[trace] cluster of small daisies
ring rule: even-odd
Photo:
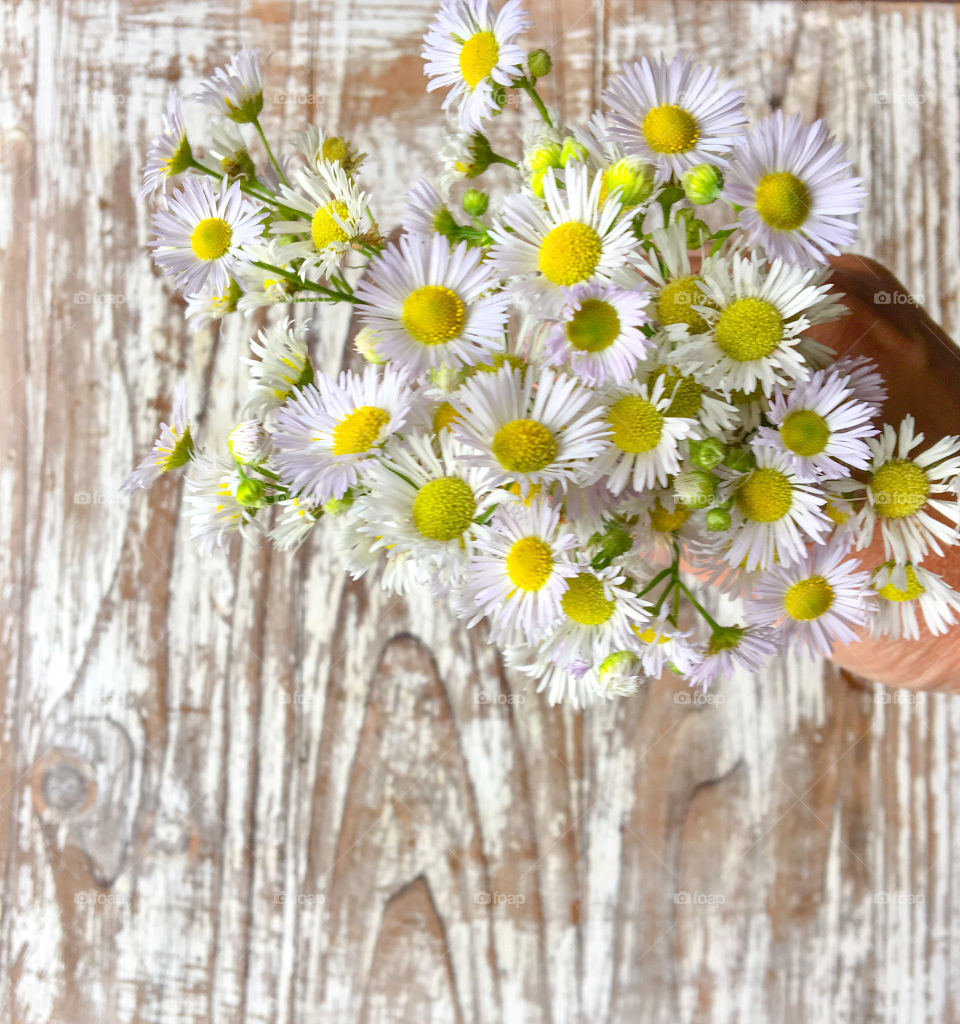
[[[865,633],[895,637],[944,632],[957,620],[960,597],[921,562],[958,542],[960,437],[925,445],[910,416],[897,426],[882,423],[885,383],[868,359],[835,357],[808,332],[846,312],[827,280],[826,259],[852,242],[864,192],[827,128],[778,113],[749,127],[740,94],[709,68],[681,59],[641,59],[611,78],[602,110],[583,126],[567,126],[543,103],[536,82],[551,71],[550,55],[517,42],[529,23],[517,0],[443,0],[422,51],[430,89],[444,89],[449,135],[436,178],[413,186],[397,242],[382,237],[359,178],[363,157],[348,140],[310,125],[274,153],[260,124],[264,70],[260,52],[245,49],[204,83],[193,98],[215,113],[202,154],[187,135],[180,94],[171,92],[161,132],[149,146],[141,196],[155,199],[153,257],[185,295],[187,315],[197,327],[237,310],[310,302],[349,302],[361,326],[354,343],[360,368],[334,373],[312,362],[306,317],[276,319],[251,341],[249,402],[222,447],[196,445],[182,385],[158,440],[125,484],[130,491],[185,467],[192,532],[203,551],[264,533],[281,550],[301,544],[322,521],[335,532],[345,569],[355,578],[371,571],[398,593],[426,587],[472,626],[484,619],[509,664],[535,678],[554,703],[626,695],[668,667],[702,688],[738,667],[754,671],[783,649],[822,654]],[[484,129],[522,92],[531,111],[511,156],[496,152]],[[879,531],[883,556],[864,554]],[[492,167],[494,188],[472,187]]]

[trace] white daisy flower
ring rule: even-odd
[[[450,365],[484,363],[495,350],[503,348],[508,315],[509,295],[505,292],[490,293],[497,283],[483,259],[482,250],[469,248],[463,241],[452,249],[444,238],[434,235],[431,240],[406,235],[375,258],[354,291],[357,298],[363,302],[358,311],[361,319],[378,333],[377,353],[413,375],[420,376],[425,370],[445,364]]]
[[[768,267],[759,258],[734,255],[716,262],[703,274],[700,285],[708,301],[696,308],[707,324],[707,332],[678,342],[672,355],[682,370],[704,374],[727,396],[734,391],[751,392],[759,387],[767,397],[777,383],[789,386],[810,376],[803,332],[810,326],[835,320],[847,311],[831,292],[826,270],[806,270],[775,259]]]
[[[450,87],[443,104],[444,110],[455,109],[460,123],[466,131],[479,132],[484,121],[498,112],[497,87],[509,86],[521,74],[526,52],[514,41],[530,24],[519,0],[508,0],[495,15],[488,0],[442,0],[436,17],[425,35],[422,56],[426,63],[425,73],[430,79],[427,90]]]
[[[687,679],[691,686],[699,686],[706,691],[714,681],[729,678],[737,668],[752,674],[763,667],[771,656],[775,655],[778,649],[773,629],[765,627],[730,625],[714,630],[704,648],[702,660],[689,671]]]
[[[257,119],[263,107],[262,51],[258,49],[244,48],[231,58],[224,68],[217,68],[209,78],[204,81],[194,98],[220,114],[238,123],[251,123]]]
[[[320,504],[331,498],[340,498],[360,479],[364,464],[391,436],[404,426],[410,403],[409,386],[405,378],[389,367],[368,366],[361,375],[351,371],[343,371],[337,380],[324,373],[276,411],[273,429],[274,457],[277,470],[284,482],[307,500]]]
[[[867,356],[848,356],[843,357],[832,364],[831,369],[844,378],[844,383],[857,401],[873,407],[876,415],[880,412],[888,396],[886,383],[875,362]]]
[[[298,498],[294,497],[277,503],[274,523],[269,535],[270,540],[278,550],[285,551],[294,550],[302,544],[319,521],[321,514],[321,509],[314,507]]]
[[[805,556],[807,541],[821,543],[832,524],[823,510],[826,500],[823,490],[799,478],[788,455],[771,448],[755,449],[756,467],[739,478],[734,485],[730,547],[723,558],[732,566],[741,566],[748,571],[769,568],[778,562],[783,565],[793,565]]]
[[[246,360],[250,367],[250,394],[245,407],[246,414],[261,419],[269,412],[282,406],[294,393],[313,382],[314,372],[309,355],[307,336],[307,322],[297,323],[288,318],[260,331],[250,343],[254,359]]]
[[[608,430],[602,419],[603,412],[591,392],[572,378],[544,368],[536,381],[532,370],[522,371],[506,365],[494,373],[478,372],[449,399],[459,417],[453,425],[457,435],[475,454],[471,460],[494,470],[498,483],[516,481],[525,493],[532,484],[578,482],[584,471],[586,462],[601,450]]]
[[[438,569],[448,573],[461,567],[472,544],[472,529],[476,520],[485,516],[504,495],[493,487],[491,473],[483,468],[464,464],[462,447],[446,431],[436,441],[427,434],[405,434],[402,443],[389,444],[382,455],[370,465],[363,478],[368,490],[357,499],[358,509],[366,524],[361,529],[377,538],[375,545],[397,551],[410,551],[426,574]]]
[[[866,194],[861,185],[862,179],[850,177],[850,165],[822,120],[806,126],[798,115],[787,117],[781,111],[755,124],[736,150],[726,173],[723,198],[740,207],[739,224],[751,244],[761,246],[771,258],[778,257],[795,264],[808,266],[827,262],[827,256],[839,254],[841,247],[853,244],[857,228],[847,217],[860,211]]]
[[[498,641],[537,643],[561,617],[561,601],[566,581],[580,571],[570,558],[577,539],[566,525],[561,526],[559,507],[542,497],[536,497],[529,502],[513,501],[499,505],[489,525],[475,527],[476,538],[464,582],[464,594],[478,611],[469,625],[474,624],[484,614],[490,619],[494,639]]]
[[[855,400],[844,378],[832,371],[815,372],[809,381],[797,384],[791,391],[775,388],[766,416],[774,427],[759,426],[752,444],[771,447],[788,453],[800,477],[811,480],[849,478],[851,468],[862,469],[869,464],[870,452],[865,439],[878,434],[878,428],[871,423],[876,407]]]
[[[292,140],[293,148],[304,157],[313,169],[318,169],[325,163],[341,165],[348,175],[353,175],[360,167],[367,154],[358,152],[348,140],[339,136],[329,135],[321,128],[315,125],[308,125],[305,129],[299,130],[293,134]]]
[[[867,440],[872,454],[868,482],[863,489],[866,498],[857,515],[858,549],[868,547],[879,522],[886,557],[902,562],[919,562],[930,551],[938,555],[944,554],[941,545],[952,546],[960,541],[960,504],[957,487],[960,470],[960,436],[947,436],[916,456],[910,453],[924,441],[924,434],[915,432],[913,416],[907,415],[898,429],[885,423],[881,436]]]
[[[207,148],[209,155],[216,159],[223,174],[232,179],[242,174],[255,174],[255,167],[246,142],[240,130],[235,123],[224,118],[215,121],[210,128],[210,140]]]
[[[185,295],[186,303],[185,316],[193,330],[199,330],[209,325],[212,321],[221,319],[237,309],[242,292],[239,285],[231,279],[228,289],[224,293],[204,292]]]
[[[581,565],[577,574],[565,580],[560,600],[562,617],[540,646],[542,657],[568,669],[578,661],[590,665],[600,661],[612,652],[631,648],[636,642],[635,626],[641,627],[649,621],[648,606],[624,585],[628,580],[617,565],[598,570]]]
[[[602,179],[598,173],[590,179],[588,169],[581,163],[569,166],[564,177],[564,190],[560,191],[552,168],[544,179],[544,203],[522,194],[509,194],[504,201],[502,219],[489,230],[493,241],[488,257],[491,266],[507,276],[525,278],[517,287],[533,297],[545,297],[559,303],[563,301],[563,289],[580,283],[597,280],[631,285],[634,278],[623,270],[631,261],[636,242],[629,217],[620,217],[621,207],[614,197],[600,202]]]
[[[154,250],[154,260],[186,294],[207,291],[222,293],[228,292],[231,277],[249,260],[242,247],[259,238],[263,230],[262,221],[266,214],[264,208],[246,198],[241,191],[240,180],[230,184],[224,179],[217,195],[208,179],[188,178],[170,198],[166,209],[158,210],[153,216],[153,228],[156,238],[150,243]]]
[[[635,383],[612,389],[604,397],[604,415],[611,435],[590,467],[592,480],[603,481],[614,496],[622,493],[628,486],[637,491],[667,484],[669,476],[680,470],[679,442],[690,435],[695,426],[695,420],[666,415],[672,399],[666,394],[663,376],[648,384]]]
[[[421,178],[416,182],[407,195],[404,212],[401,218],[401,227],[408,235],[430,237],[438,233],[443,234],[454,224],[454,219],[443,198],[430,182]]]
[[[743,110],[743,93],[720,80],[716,68],[694,64],[679,55],[668,63],[662,55],[656,62],[646,58],[625,67],[622,72],[611,79],[602,97],[610,111],[608,118],[611,136],[628,152],[652,163],[657,167],[657,181],[679,176],[687,169],[706,162],[722,166],[747,120]]]
[[[709,376],[696,372],[684,374],[675,366],[670,364],[669,346],[656,353],[637,372],[637,380],[650,384],[661,378],[664,384],[664,393],[669,399],[669,404],[665,412],[666,416],[693,419],[696,423],[689,436],[702,439],[704,435],[719,436],[732,431],[738,424],[739,417],[737,407],[709,390]]]
[[[304,220],[277,220],[272,222],[271,231],[276,235],[309,235],[309,239],[301,239],[281,246],[284,260],[303,259],[299,272],[301,278],[315,280],[342,265],[355,244],[373,232],[373,224],[367,209],[366,195],[347,174],[341,165],[325,162],[318,165],[316,170],[302,168],[295,173],[293,186],[279,185],[283,205],[304,214]]]
[[[246,316],[261,308],[292,302],[299,287],[298,283],[272,269],[255,265],[260,262],[290,273],[294,272],[293,266],[287,262],[288,257],[285,248],[272,238],[267,237],[244,247],[244,253],[251,261],[239,269],[238,278],[242,293],[236,300],[236,308]]]
[[[677,219],[668,226],[655,229],[649,233],[655,248],[654,253],[640,253],[637,257],[638,270],[651,286],[653,293],[649,309],[650,317],[672,338],[684,338],[689,333],[699,334],[708,330],[708,325],[696,308],[708,301],[701,284],[701,275],[709,271],[720,256],[710,256],[705,249],[694,250],[701,260],[697,273],[692,272],[691,251],[688,247],[686,225]]]
[[[142,458],[138,465],[125,479],[121,488],[124,493],[129,494],[139,488],[147,489],[165,472],[181,468],[193,458],[194,445],[188,421],[186,383],[182,378],[176,386],[170,423],[161,423],[159,435],[155,441],[150,452]]]
[[[630,652],[637,658],[644,675],[656,679],[668,668],[686,676],[702,659],[703,655],[691,641],[692,631],[682,631],[671,625],[665,612],[661,611],[658,616],[642,629],[635,628],[636,640]]]
[[[918,639],[920,635],[919,620],[921,615],[929,633],[942,636],[960,617],[960,595],[939,576],[921,566],[910,563],[899,564],[889,561],[873,571],[871,585],[877,595],[877,614],[870,624],[872,635],[898,638]]]
[[[257,509],[244,504],[237,498],[238,488],[244,483],[232,463],[204,452],[195,456],[193,473],[187,477],[186,514],[190,522],[190,536],[203,556],[209,554],[237,532],[246,540],[251,540],[254,534],[263,529],[256,516]]]
[[[752,624],[773,627],[789,648],[806,647],[812,655],[829,656],[834,642],[849,643],[856,640],[855,628],[866,624],[874,606],[869,588],[871,574],[860,569],[860,561],[847,558],[848,547],[844,545],[828,545],[813,550],[792,566],[775,565],[756,582],[746,604],[745,615]]]
[[[271,448],[270,438],[259,418],[243,420],[236,424],[227,437],[227,447],[230,454],[240,465],[256,467],[268,460]]]
[[[567,291],[560,322],[555,325],[546,342],[544,360],[547,365],[566,365],[588,385],[601,386],[608,382],[619,384],[629,379],[646,353],[648,342],[641,328],[647,321],[646,309],[650,297],[642,291],[627,291],[602,282],[574,286]]]
[[[142,184],[137,197],[140,202],[159,191],[165,191],[169,181],[190,168],[193,158],[183,118],[181,95],[172,87],[168,93],[166,114],[162,116],[160,133],[149,143],[144,167]]]
[[[572,669],[544,657],[539,647],[523,644],[503,646],[502,652],[505,664],[510,668],[523,673],[537,681],[537,692],[546,692],[549,704],[556,705],[566,702],[574,709],[581,709],[594,703],[605,695],[598,687],[595,673],[586,670],[590,667],[584,662],[578,663]]]

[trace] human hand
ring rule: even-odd
[[[851,315],[810,330],[810,335],[835,351],[839,355],[865,355],[876,361],[891,393],[883,409],[883,420],[897,426],[906,414],[913,415],[918,429],[925,435],[922,451],[947,434],[960,434],[960,350],[890,272],[878,262],[851,253],[832,260],[834,287],[843,294]],[[918,640],[864,637],[859,643],[833,646],[833,661],[844,669],[888,685],[921,690],[960,692],[960,624],[941,636],[930,635],[922,621]],[[924,567],[942,576],[945,582],[960,591],[960,556],[954,547],[941,558],[931,554],[924,558]],[[869,567],[886,561],[878,531],[872,544],[856,555]]]

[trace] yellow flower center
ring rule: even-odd
[[[612,442],[623,451],[632,454],[637,454],[649,451],[659,445],[665,416],[649,401],[637,395],[626,395],[615,402],[608,411],[608,421],[612,429]]]
[[[784,445],[790,451],[801,456],[811,456],[824,452],[830,437],[830,429],[825,419],[811,410],[796,410],[786,416],[779,432]]]
[[[900,589],[889,583],[878,589],[877,594],[885,600],[899,602],[916,600],[924,593],[926,588],[919,581],[913,566],[909,564],[905,568],[905,572],[907,585],[905,589]]]
[[[344,164],[348,161],[349,149],[347,144],[342,138],[333,136],[324,140],[321,147],[321,158],[327,162]]]
[[[450,402],[445,401],[438,406],[434,413],[432,424],[434,434],[439,435],[444,428],[449,428],[454,421],[458,418],[458,414]]]
[[[797,621],[808,621],[818,618],[827,612],[834,602],[834,590],[825,578],[818,574],[792,584],[784,596],[784,606],[788,616]]]
[[[883,464],[872,476],[869,484],[877,515],[885,518],[898,519],[907,517],[918,511],[926,502],[930,489],[928,478],[922,469],[910,460],[896,459]]]
[[[538,265],[541,272],[556,285],[569,286],[589,278],[594,274],[602,254],[602,242],[596,231],[590,226],[577,221],[569,221],[555,227],[548,232],[540,246]]]
[[[811,204],[809,189],[803,181],[790,172],[782,171],[767,174],[760,178],[757,186],[755,203],[757,211],[766,224],[777,230],[791,231],[801,226],[807,218]]]
[[[401,315],[404,326],[414,339],[424,345],[444,344],[460,335],[466,318],[466,307],[457,294],[448,288],[435,285],[426,285],[410,293],[404,301]]]
[[[688,152],[696,145],[700,133],[697,121],[688,111],[678,106],[665,103],[648,111],[644,119],[642,129],[645,139],[652,150],[658,153],[671,154]]]
[[[508,552],[505,565],[507,574],[513,584],[519,589],[529,592],[539,591],[547,582],[552,572],[553,560],[550,546],[538,537],[530,536],[515,541]]]
[[[382,408],[371,406],[361,406],[349,413],[337,424],[332,433],[332,450],[335,455],[347,455],[363,453],[369,450],[378,439],[382,430],[390,420],[390,414]]]
[[[194,254],[198,259],[206,261],[219,259],[228,251],[232,240],[232,228],[226,221],[217,217],[201,219],[192,232],[190,238],[191,247]]]
[[[608,348],[616,339],[620,332],[620,320],[616,310],[611,304],[602,300],[590,298],[582,301],[580,306],[566,326],[567,337],[571,345],[580,351],[597,352]]]
[[[668,643],[670,639],[669,636],[657,633],[654,629],[648,627],[641,632],[635,627],[633,627],[635,633],[640,641],[647,644],[655,644],[662,645]]]
[[[783,335],[783,321],[776,307],[764,300],[756,297],[745,297],[733,301],[720,315],[716,324],[716,341],[719,348],[732,359],[742,362],[766,358],[778,347]]]
[[[347,234],[334,217],[333,213],[345,221],[349,212],[346,204],[340,200],[335,200],[317,209],[312,219],[311,234],[313,243],[316,250],[320,251],[326,248],[334,242],[345,242],[348,238]]]
[[[687,275],[671,281],[662,288],[656,301],[656,313],[658,321],[664,326],[681,323],[687,324],[693,333],[704,333],[709,327],[702,316],[693,308],[694,304],[703,305],[712,305],[701,290],[698,279],[695,275]]]
[[[500,428],[494,436],[492,443],[492,453],[503,468],[509,472],[528,473],[540,471],[555,460],[558,450],[557,441],[549,429],[539,422],[529,419],[518,419],[509,422]]]
[[[653,507],[649,511],[649,515],[652,529],[657,532],[668,533],[680,528],[689,518],[689,510],[677,501],[675,505],[675,511],[669,512],[657,499]]]
[[[499,47],[493,31],[482,31],[474,34],[462,46],[459,59],[459,63],[462,76],[471,89],[488,77],[496,65],[499,57]]]
[[[561,600],[562,609],[570,619],[582,625],[593,626],[601,625],[611,617],[615,608],[615,601],[605,599],[601,580],[589,573],[581,573],[567,581],[567,588]]]
[[[412,515],[414,526],[420,534],[429,539],[444,542],[457,539],[470,524],[476,511],[476,502],[471,488],[461,479],[454,477],[444,477],[430,481],[418,490],[412,506]]]
[[[660,367],[652,375],[651,379],[654,380],[658,377],[664,377],[664,394],[673,396],[671,401],[664,415],[670,417],[682,417],[691,418],[696,417],[702,406],[702,386],[691,376],[683,376],[674,368]]]
[[[745,518],[761,523],[774,522],[784,517],[791,508],[793,500],[793,491],[789,480],[785,474],[778,470],[768,467],[756,468],[739,488],[736,495],[736,502]]]

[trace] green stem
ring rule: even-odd
[[[659,573],[636,595],[639,599],[643,597],[668,575],[673,575],[675,571],[675,566],[670,566]]]
[[[304,280],[294,273],[271,264],[260,261],[252,261],[252,265],[262,269],[270,271],[296,284],[302,289],[318,292],[331,301],[345,301],[360,305],[361,300],[357,299],[354,295],[334,290],[313,282]]]
[[[718,630],[722,628],[705,609],[696,598],[692,592],[682,581],[678,579],[677,583],[702,617],[706,620],[713,630]]]
[[[553,127],[553,125],[548,112],[534,85],[525,77],[514,82],[514,86],[523,89],[532,100],[542,119],[548,127]]]
[[[241,179],[241,191],[263,202],[267,202],[285,209],[278,199],[261,186],[251,184],[247,179]],[[200,163],[192,157],[189,166],[219,180],[223,180],[223,173]]]
[[[252,122],[262,141],[268,156],[280,180],[283,184],[290,185],[273,153],[265,134],[260,124],[259,119],[256,119]]]

